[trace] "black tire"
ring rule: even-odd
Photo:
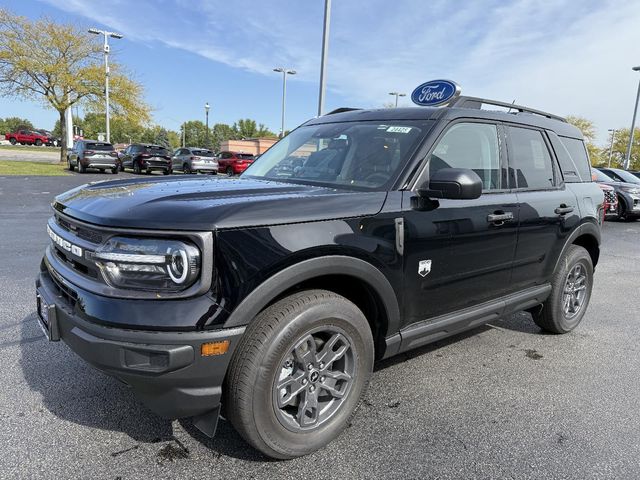
[[[83,174],[86,173],[87,169],[87,167],[79,160],[77,160],[78,169],[79,173]]]
[[[119,171],[118,166],[116,166],[112,168],[111,171],[112,174],[118,174]]]
[[[234,173],[233,167],[229,166],[228,168],[227,166],[226,172],[227,176],[231,177],[235,174]]]
[[[140,165],[138,161],[134,161],[133,164],[133,169],[135,174],[139,175],[142,173]]]
[[[35,144],[37,146],[42,146],[42,141],[40,139],[36,139]]]
[[[74,167],[71,163],[70,159],[67,159],[68,163],[68,170],[70,171],[74,171]]]
[[[145,172],[146,175],[148,175],[152,174],[152,170],[149,168],[147,168]]]
[[[172,171],[168,169],[164,169],[166,170],[163,170],[163,175],[169,175],[171,172]]]
[[[552,279],[552,291],[549,297],[538,311],[533,313],[533,319],[540,328],[546,331],[559,334],[570,332],[580,323],[588,307],[593,284],[593,262],[587,250],[577,245],[571,245],[560,260]],[[581,298],[579,307],[574,306],[579,297],[574,298],[572,294],[567,292],[568,288],[574,289],[573,293],[577,295],[583,290],[585,295]],[[585,278],[582,282],[569,276],[579,268]],[[573,307],[573,311],[567,311],[565,303]],[[580,286],[585,288],[579,290]]]
[[[12,138],[9,140],[11,145],[16,145],[17,141],[15,138]]]
[[[374,362],[374,344],[369,324],[361,311],[350,301],[332,292],[323,290],[308,290],[283,298],[259,314],[248,326],[231,361],[224,386],[227,417],[239,433],[249,444],[269,457],[280,459],[288,459],[308,454],[323,447],[339,435],[351,420],[367,389]],[[292,409],[306,421],[309,413],[316,416],[317,425],[295,426],[295,413],[287,414],[285,408]],[[293,348],[315,346],[314,353],[310,347],[294,359]],[[284,387],[276,386],[276,382],[285,382],[296,375],[299,380]],[[299,405],[278,406],[279,401],[286,402],[287,396]],[[309,407],[307,400],[313,399],[314,394],[317,402],[333,402]],[[348,380],[335,378],[349,369],[351,373]],[[342,390],[342,397],[330,394],[329,385],[337,391]],[[336,357],[325,364],[321,361],[331,354]],[[312,360],[313,367],[305,368],[306,360]],[[296,395],[289,391],[293,387],[300,389]]]
[[[622,197],[618,197],[618,203],[616,211],[617,219],[620,221],[627,221],[626,208],[624,199]]]
[[[105,169],[99,169],[99,170],[102,175],[105,171]]]
[[[183,173],[186,174],[191,174],[192,172],[188,164],[186,163],[184,163],[182,169]]]

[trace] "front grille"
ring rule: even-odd
[[[609,190],[605,190],[604,193],[604,195],[606,203],[610,204],[614,204],[616,201],[616,196],[614,191]]]
[[[63,218],[56,214],[56,220],[57,224],[67,231],[80,238],[93,243],[98,244],[102,243],[103,239],[103,235],[99,231],[82,226],[78,224],[73,223]]]
[[[58,234],[73,245],[78,246],[84,250],[79,254],[68,248],[63,248],[55,242],[52,242],[53,252],[57,260],[67,267],[79,274],[92,280],[104,283],[103,279],[96,264],[87,254],[96,250],[101,243],[106,239],[107,234],[78,222],[71,218],[55,212],[55,225],[60,227]]]

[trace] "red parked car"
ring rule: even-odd
[[[618,198],[613,187],[602,183],[598,183],[598,186],[603,190],[604,194],[604,203],[603,205],[605,218],[609,215],[616,215],[618,206]]]
[[[53,144],[54,139],[48,136],[41,133],[30,130],[25,129],[21,129],[13,133],[9,133],[5,134],[5,139],[9,141],[13,145],[19,143],[23,145],[34,145],[38,146],[45,145],[49,145]]]
[[[242,153],[229,151],[221,151],[218,157],[218,172],[222,173],[223,172],[232,177],[235,174],[240,174],[243,172],[254,162],[255,158],[253,154]]]

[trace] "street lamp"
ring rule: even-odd
[[[205,147],[208,148],[209,146],[209,129],[208,124],[209,112],[210,106],[208,102],[205,105],[206,126],[206,143]]]
[[[323,32],[322,51],[321,57],[320,80],[319,95],[318,112],[318,116],[321,116],[324,107],[325,87],[326,81],[325,74],[329,42],[330,15],[331,5],[331,0],[325,0],[325,2]]]
[[[297,71],[293,70],[289,70],[283,67],[278,67],[273,69],[274,72],[283,73],[283,85],[282,102],[281,123],[281,127],[280,138],[283,138],[285,134],[285,119],[286,97],[286,77],[289,73],[289,75],[295,75]]]
[[[608,133],[609,131],[611,134],[611,139],[609,153],[608,164],[608,168],[612,167],[611,166],[612,154],[612,149],[614,141],[615,135],[617,131],[616,129],[608,129]]]
[[[113,32],[105,31],[93,28],[91,28],[87,31],[92,34],[104,36],[104,43],[103,48],[105,67],[105,96],[106,118],[106,141],[110,143],[110,118],[109,95],[109,76],[110,72],[109,68],[108,57],[110,50],[108,42],[109,37],[116,39],[122,39],[123,35]]]
[[[634,132],[636,117],[638,107],[638,103],[640,99],[640,81],[639,81],[637,94],[634,109],[631,126],[629,142],[625,158],[624,167],[625,170],[628,170],[630,165],[630,159],[633,141],[634,136]],[[636,72],[640,71],[640,66],[636,66],[631,69]]]
[[[398,106],[398,98],[400,97],[404,97],[407,95],[404,93],[394,92],[390,92],[389,95],[391,95],[395,96],[395,108],[399,107]]]

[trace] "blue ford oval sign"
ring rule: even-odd
[[[436,106],[446,104],[460,94],[460,88],[455,82],[447,80],[433,80],[420,85],[412,92],[411,99],[415,104],[423,106]]]

